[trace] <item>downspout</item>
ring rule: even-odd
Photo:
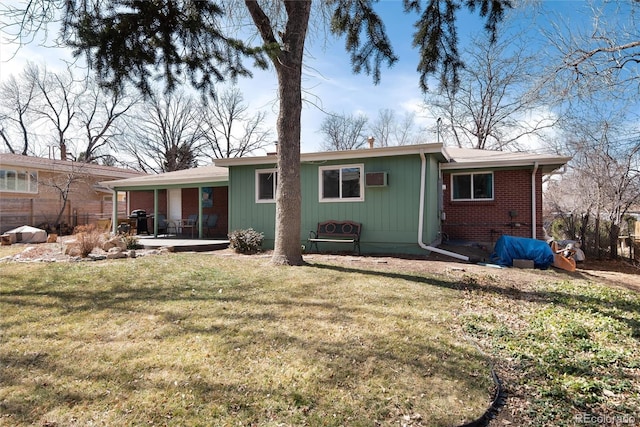
[[[158,215],[158,188],[154,188],[154,211],[153,230],[154,238],[158,238],[158,219],[157,221]],[[166,232],[165,230],[165,234],[167,234]]]
[[[117,189],[113,188],[111,189],[112,195],[112,232],[115,236],[117,234],[118,220],[118,194]]]
[[[198,228],[198,239],[202,239],[203,237],[203,220],[202,222],[203,217],[202,213],[203,207],[202,186],[198,186],[198,218],[197,222]]]
[[[418,236],[418,244],[422,249],[459,259],[465,261],[469,261],[469,257],[425,244],[422,240],[423,232],[424,214],[425,216],[424,207],[424,203],[426,188],[426,158],[423,150],[420,150],[421,164],[421,175],[420,192],[419,213]]]
[[[538,162],[534,162],[534,168],[532,174],[532,232],[532,238],[535,239],[537,238],[537,217],[536,213],[537,209],[536,198],[536,175],[538,168]]]

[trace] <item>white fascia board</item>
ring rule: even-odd
[[[442,155],[448,161],[448,155],[442,151],[443,144],[420,144],[418,145],[412,145],[388,147],[323,152],[305,153],[301,153],[301,162],[310,162],[340,160],[347,160],[396,156],[407,155],[417,155],[421,152],[426,154],[435,153]],[[254,165],[277,164],[277,155],[269,155],[258,157],[246,157],[222,159],[215,160],[216,166],[241,166]]]
[[[533,167],[536,163],[540,166],[551,166],[553,170],[561,167],[570,161],[571,157],[540,158],[532,157],[525,159],[490,160],[490,159],[479,161],[465,161],[445,163],[441,163],[441,170],[479,169],[496,168],[502,168],[525,167],[529,166]],[[548,171],[547,167],[544,171]]]
[[[218,182],[228,182],[228,172],[224,173],[220,168],[213,174],[208,167],[204,167],[153,175],[147,175],[139,177],[125,179],[105,181],[101,182],[100,184],[109,188],[128,189],[143,187],[147,188],[152,187],[160,188],[170,186],[195,186],[198,184],[204,184]]]

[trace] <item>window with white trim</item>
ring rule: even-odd
[[[18,171],[14,170],[10,170],[0,169],[0,191],[27,193],[38,193],[38,173],[21,170]]]
[[[256,182],[255,184],[256,192],[256,203],[271,203],[275,202],[275,198],[277,181],[277,169],[262,169],[260,170],[256,170],[255,178]]]
[[[451,183],[452,191],[451,196],[453,201],[472,200],[493,200],[494,195],[493,186],[493,172],[483,172],[481,173],[451,174]]]
[[[364,165],[358,164],[355,165],[327,166],[319,168],[319,193],[321,202],[344,201],[364,201]]]

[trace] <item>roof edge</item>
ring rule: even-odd
[[[366,158],[385,157],[403,155],[414,155],[422,153],[433,153],[440,154],[445,158],[449,157],[443,151],[443,144],[428,143],[430,144],[425,144],[385,147],[349,150],[302,153],[300,156],[301,162],[323,161],[332,160],[347,160],[357,158]],[[216,159],[214,163],[218,166],[244,166],[249,165],[272,164],[277,163],[277,155],[266,155],[268,156],[250,157],[244,157],[221,159]]]
[[[550,166],[556,169],[565,165],[573,158],[571,157],[556,157],[552,158],[510,159],[506,160],[488,161],[463,162],[457,163],[455,161],[441,164],[441,169],[444,170],[469,169],[494,168],[523,167],[530,166],[532,167],[536,165],[541,166]]]

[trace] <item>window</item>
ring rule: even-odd
[[[38,189],[37,182],[37,172],[6,170],[0,170],[0,191],[18,192],[25,193],[37,193]]]
[[[320,201],[364,201],[364,194],[363,165],[347,165],[345,166],[332,166],[319,168]]]
[[[17,175],[15,171],[9,170],[6,174],[6,189],[9,191],[16,191],[16,175]]]
[[[264,203],[275,202],[275,197],[277,181],[277,174],[276,169],[266,169],[264,170],[256,170],[256,203]]]
[[[458,174],[452,175],[452,200],[493,200],[493,173],[488,173]]]
[[[30,172],[29,188],[29,192],[32,193],[37,193],[38,191],[38,176],[37,172]]]

